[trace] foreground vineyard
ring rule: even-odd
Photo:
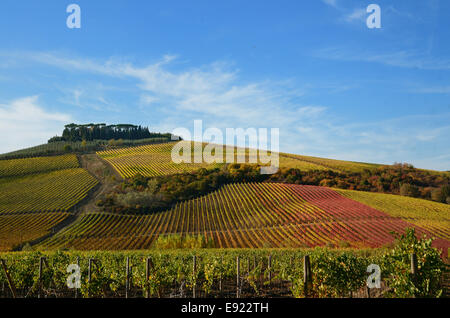
[[[368,297],[407,297],[440,297],[445,291],[446,286],[442,279],[445,272],[445,265],[437,250],[431,247],[431,240],[418,240],[413,230],[409,230],[390,247],[379,249],[331,249],[325,248],[303,249],[156,249],[137,251],[96,251],[84,252],[76,251],[0,253],[1,263],[8,267],[9,277],[16,284],[18,296],[35,297],[172,297],[293,297]],[[69,290],[66,285],[68,273],[67,268],[68,264],[79,264],[81,279],[80,290]],[[378,265],[381,273],[381,289],[366,289],[369,263]],[[417,260],[415,275],[411,275],[411,260],[410,253],[414,253]],[[0,284],[7,284],[7,277],[0,270]],[[8,290],[2,289],[0,297],[12,296]],[[304,274],[310,283],[304,285]],[[303,262],[307,256],[311,262]]]
[[[355,247],[379,247],[392,242],[391,231],[402,232],[412,224],[345,197],[330,189],[321,187],[283,184],[255,183],[253,184],[231,184],[223,187],[219,190],[203,197],[178,204],[171,210],[144,216],[95,213],[85,215],[77,222],[56,235],[41,243],[37,248],[46,249],[68,248],[81,249],[138,249],[149,248],[158,236],[174,233],[191,234],[200,234],[213,241],[216,247],[278,247],[350,246]],[[440,247],[448,246],[448,241],[441,239],[435,242]],[[416,226],[418,234],[430,233],[424,229]]]
[[[85,197],[90,189],[97,184],[97,180],[89,174],[85,169],[78,168],[54,171],[21,177],[9,178],[4,178],[0,179],[0,214],[11,213],[43,212],[58,211],[65,211],[69,209]]]
[[[75,291],[66,289],[67,264],[80,263],[82,282],[78,297],[124,297],[126,285],[126,264],[128,258],[131,268],[129,294],[133,297],[142,297],[147,294],[151,297],[192,297],[196,288],[196,297],[236,297],[236,276],[240,276],[240,295],[245,296],[300,296],[303,290],[302,281],[303,274],[302,259],[308,253],[311,257],[313,270],[316,278],[323,280],[319,270],[326,268],[331,269],[325,259],[336,260],[351,266],[354,271],[351,290],[355,291],[364,286],[367,266],[370,262],[381,263],[380,251],[316,251],[284,249],[273,250],[269,249],[247,250],[158,250],[119,252],[78,252],[12,253],[0,254],[0,258],[4,259],[13,279],[19,288],[20,294],[36,297],[38,293],[55,296],[56,291],[59,297],[74,297]],[[317,290],[318,296],[336,296],[340,293],[348,293],[349,289],[345,285],[345,277],[340,277],[343,281],[328,287],[326,291]],[[46,257],[49,266],[44,267],[43,272],[42,289],[38,290],[39,266],[40,257]],[[87,279],[90,259],[95,260],[91,273],[91,280]],[[148,280],[145,275],[147,258],[151,263]],[[8,284],[6,278],[0,270],[0,283]],[[236,257],[240,258],[241,266],[238,274],[236,268]],[[194,254],[196,258],[196,273],[192,271]],[[270,255],[270,263],[271,280],[267,275],[269,267],[268,260]],[[353,260],[352,265],[347,260]]]
[[[12,249],[19,244],[39,238],[49,233],[50,229],[63,220],[69,215],[63,212],[55,212],[53,213],[34,213],[24,214],[0,215],[0,251],[7,251]]]

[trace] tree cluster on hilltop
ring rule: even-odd
[[[66,127],[63,131],[62,136],[56,136],[49,139],[48,142],[66,141],[71,142],[83,141],[104,140],[118,139],[133,140],[160,137],[167,137],[167,134],[154,133],[149,131],[148,127],[145,127],[128,124],[107,125],[103,123],[97,124],[92,123],[88,124],[79,125],[72,123],[64,126]]]

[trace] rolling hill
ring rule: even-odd
[[[187,235],[201,235],[213,242],[214,246],[223,248],[304,247],[313,247],[317,246],[362,248],[383,246],[394,241],[390,231],[403,232],[406,227],[414,227],[417,233],[435,237],[435,244],[447,253],[450,236],[450,205],[396,195],[347,190],[307,185],[269,182],[255,183],[231,183],[203,196],[178,203],[169,209],[144,215],[108,213],[102,211],[93,203],[100,195],[104,195],[124,179],[139,174],[147,177],[164,176],[195,171],[200,168],[214,169],[224,164],[176,164],[170,159],[173,142],[148,144],[129,147],[114,147],[85,155],[81,153],[52,156],[0,160],[0,251],[19,248],[26,242],[33,242],[34,248],[48,250],[64,248],[87,250],[148,249],[158,237],[174,234]],[[378,169],[381,165],[320,158],[280,153],[280,167],[285,170],[314,171],[355,174]],[[248,150],[243,152],[249,160]],[[235,155],[243,150],[235,149]]]
[[[331,189],[322,187],[264,183],[252,184],[230,184],[211,194],[178,204],[170,210],[145,216],[96,213],[88,213],[75,223],[36,247],[44,249],[70,248],[91,250],[100,249],[143,249],[150,248],[154,240],[160,235],[175,234],[203,235],[214,242],[214,246],[223,248],[302,247],[326,246],[331,247],[380,247],[394,241],[390,231],[402,232],[407,227],[414,227],[417,233],[437,237],[436,246],[449,247],[450,229],[442,227],[438,231],[433,227],[424,227],[408,222],[408,217],[396,217],[346,197]],[[438,204],[432,207],[441,214],[444,221],[450,216],[450,210],[447,205]]]

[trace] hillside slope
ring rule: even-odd
[[[449,206],[433,202],[390,195],[284,184],[231,184],[203,197],[180,203],[171,210],[144,216],[122,215],[112,215],[99,212],[95,202],[103,195],[111,191],[123,178],[133,176],[138,173],[147,176],[158,176],[196,170],[201,167],[208,168],[220,167],[220,164],[174,164],[170,156],[174,142],[130,147],[120,147],[93,153],[0,160],[0,250],[8,250],[30,241],[38,243],[40,247],[50,248],[71,247],[79,249],[148,248],[159,235],[178,233],[183,234],[201,234],[213,240],[217,247],[278,247],[333,246],[375,247],[392,242],[391,230],[399,231],[414,224],[420,233],[425,233],[449,241],[450,215]],[[280,168],[294,168],[303,171],[325,171],[356,173],[377,168],[381,165],[336,160],[280,153]],[[235,157],[242,152],[249,161],[249,150],[235,149]]]
[[[38,245],[37,248],[48,249],[66,248],[83,249],[138,249],[149,248],[158,236],[176,233],[203,235],[207,238],[213,240],[216,247],[232,248],[261,247],[304,247],[325,246],[380,247],[393,241],[390,231],[403,232],[406,227],[415,227],[418,234],[431,235],[430,231],[410,223],[398,217],[394,217],[363,204],[345,197],[333,190],[322,187],[280,184],[254,183],[252,184],[230,184],[208,195],[179,204],[171,210],[144,216],[97,213],[86,214],[80,221]],[[449,247],[449,241],[441,238],[436,241],[436,245],[442,248]]]
[[[450,205],[403,196],[388,194],[336,189],[342,195],[351,199],[362,203],[378,210],[382,211],[391,216],[404,219],[409,222],[424,228],[444,239],[450,240]]]
[[[195,145],[200,143],[191,143],[191,163],[183,163],[177,164],[172,161],[171,154],[172,148],[177,142],[113,149],[97,152],[99,156],[109,162],[124,178],[133,176],[138,173],[144,176],[150,176],[167,175],[195,170],[199,168],[212,168],[222,165],[220,164],[194,163],[194,157],[196,152]],[[326,170],[354,172],[359,172],[365,169],[375,169],[381,165],[345,161],[279,153],[279,164],[281,168],[294,168],[302,170]],[[255,156],[252,155],[248,149],[238,148],[234,148],[234,157],[236,162],[240,153],[245,157],[245,163],[260,163]],[[222,146],[223,151],[222,162],[226,162],[226,147]],[[205,149],[206,144],[203,144],[201,149]],[[189,141],[183,141],[186,145],[190,143]]]
[[[83,201],[98,184],[97,179],[80,166],[77,157],[72,154],[59,156],[30,158],[22,159],[0,160],[0,250],[10,250],[21,246],[26,242],[32,241],[51,234],[58,229],[59,225],[73,221],[74,217],[73,209],[78,204]]]

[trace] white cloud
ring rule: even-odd
[[[225,63],[215,63],[198,67],[171,70],[175,56],[166,56],[150,65],[138,66],[123,60],[109,60],[105,62],[95,62],[90,60],[38,54],[28,56],[42,56],[37,61],[75,72],[86,72],[115,78],[119,81],[133,79],[138,90],[136,109],[132,109],[140,123],[146,124],[145,113],[149,115],[148,122],[157,120],[158,124],[151,127],[155,130],[170,131],[177,127],[185,127],[192,131],[194,119],[203,119],[204,129],[209,127],[226,128],[244,128],[255,127],[280,128],[280,141],[281,151],[349,160],[388,163],[399,161],[406,161],[418,165],[425,162],[430,163],[427,168],[447,169],[450,165],[445,158],[431,164],[429,158],[433,155],[439,156],[445,148],[450,130],[447,124],[450,120],[449,115],[441,114],[436,118],[423,116],[392,119],[369,123],[349,123],[348,118],[339,118],[331,112],[329,107],[321,105],[302,104],[301,99],[304,92],[292,81],[263,81],[243,82],[240,78],[238,70]],[[336,49],[321,50],[317,55],[324,58],[358,60],[387,63],[387,56],[355,54]],[[394,65],[409,67],[406,52],[392,55]],[[113,98],[105,98],[99,102],[105,103]],[[37,98],[27,103],[35,105]],[[131,108],[127,108],[127,114],[131,113]],[[9,127],[13,131],[20,129]],[[54,133],[47,133],[47,138]],[[38,131],[43,127],[35,127]],[[84,98],[85,92],[80,96]]]
[[[83,96],[83,90],[79,89],[75,89],[72,91],[73,95],[73,101],[74,105],[80,106],[80,98],[82,94]]]
[[[437,86],[435,87],[426,87],[418,88],[411,91],[415,93],[434,94],[450,94],[450,86]]]
[[[366,14],[366,10],[361,8],[356,8],[350,13],[344,16],[344,20],[347,22],[360,21],[364,21],[367,13]]]
[[[434,58],[419,52],[405,51],[401,51],[385,53],[378,53],[357,51],[353,50],[351,51],[340,48],[326,48],[313,52],[313,56],[325,59],[343,61],[356,61],[382,64],[392,66],[406,68],[414,68],[426,70],[450,70],[450,59],[442,58]]]
[[[156,103],[158,100],[159,99],[155,97],[150,95],[144,94],[140,96],[140,104],[146,106]]]
[[[188,111],[192,113],[191,119],[196,116],[207,117],[222,117],[219,123],[231,125],[243,124],[261,127],[278,127],[296,119],[300,121],[302,114],[291,111],[286,111],[289,107],[296,108],[300,107],[289,100],[293,97],[298,97],[304,93],[288,81],[280,82],[268,81],[248,83],[240,83],[238,76],[239,70],[231,69],[229,64],[220,62],[177,72],[168,70],[168,65],[175,60],[175,56],[165,56],[160,60],[152,64],[142,67],[138,67],[128,62],[109,60],[103,63],[97,63],[91,60],[56,56],[49,53],[41,53],[29,54],[25,53],[21,55],[38,62],[73,71],[83,71],[121,78],[133,78],[138,81],[137,85],[144,93],[140,99],[141,104],[150,105],[156,101],[165,108],[159,110],[168,112],[179,111]],[[185,115],[183,121],[190,120]]]
[[[337,7],[337,0],[322,0],[324,3],[330,6]]]
[[[0,153],[12,151],[46,142],[48,138],[62,131],[63,125],[71,120],[70,116],[65,114],[46,111],[45,109],[38,104],[38,96],[31,96],[17,99],[5,104],[0,104],[0,134],[4,136],[0,145]]]
[[[289,140],[290,145],[284,145],[293,152],[310,154],[315,156],[357,161],[391,164],[395,162],[408,162],[422,168],[432,168],[442,170],[450,170],[450,160],[446,157],[442,157],[442,152],[447,150],[446,146],[450,132],[450,113],[435,115],[421,115],[407,116],[371,122],[359,123],[346,123],[342,120],[331,118],[325,113],[298,127]]]

